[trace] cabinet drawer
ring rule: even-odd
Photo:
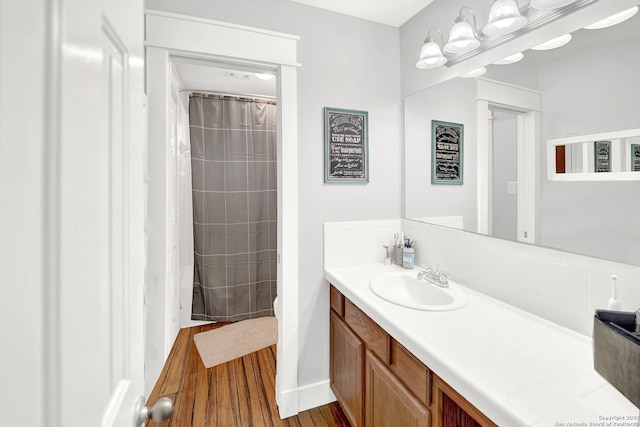
[[[417,398],[420,402],[426,406],[430,405],[431,376],[429,369],[412,354],[399,343],[391,338],[391,358],[390,369]]]
[[[353,330],[377,356],[387,364],[390,364],[390,350],[389,337],[387,333],[363,312],[350,301],[345,298],[344,309],[345,314],[344,317],[346,322]]]
[[[343,295],[332,285],[330,285],[330,306],[340,317],[344,317],[344,303],[345,299]]]

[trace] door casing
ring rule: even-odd
[[[489,235],[492,221],[491,206],[491,194],[493,170],[492,165],[493,154],[489,128],[491,110],[494,106],[520,112],[518,116],[518,186],[517,205],[518,219],[517,224],[517,241],[539,243],[539,191],[540,169],[540,116],[542,101],[540,92],[501,82],[485,79],[477,79],[476,109],[477,113],[477,183],[478,233]]]
[[[171,94],[171,56],[270,68],[277,73],[278,123],[278,244],[277,290],[279,306],[278,323],[276,394],[280,416],[284,418],[297,414],[299,410],[297,377],[298,355],[298,235],[297,122],[297,45],[299,37],[291,35],[187,16],[148,10],[146,14],[147,88],[149,99],[149,150],[148,155],[149,179],[148,205],[149,248],[146,295],[147,299],[146,387],[149,392],[159,375],[168,352],[164,343],[168,342],[166,323],[166,288],[172,285],[166,271],[171,262],[169,240],[166,230],[170,216],[167,210],[167,180],[177,178],[167,176],[166,159],[171,129],[167,107]]]

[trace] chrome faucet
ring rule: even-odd
[[[436,271],[433,271],[432,267],[428,266],[424,270],[419,272],[417,276],[417,280],[425,280],[435,285],[440,287],[445,288],[449,287],[448,279],[448,275],[444,271],[440,271],[438,266],[436,267]]]

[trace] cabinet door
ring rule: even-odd
[[[434,375],[434,400],[433,404],[436,408],[432,408],[438,419],[435,427],[498,427],[493,422],[444,381],[438,377]]]
[[[378,427],[399,426],[408,427],[429,426],[429,410],[419,402],[391,372],[391,371],[370,352],[366,354],[366,389],[365,400],[366,414],[365,419],[367,427]]]
[[[363,401],[364,397],[363,388],[364,380],[363,376],[364,364],[364,344],[351,330],[335,312],[331,311],[330,316],[330,376],[331,388],[350,422],[352,427],[358,427],[363,425]]]

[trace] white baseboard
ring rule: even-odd
[[[300,412],[327,404],[337,400],[330,387],[330,380],[326,380],[298,388],[298,410]]]
[[[279,391],[277,373],[276,375],[276,402],[278,406],[278,410],[280,418],[283,419],[293,416],[297,415],[299,410],[298,399],[299,394],[298,389],[293,389],[285,391]]]
[[[297,415],[300,412],[308,410],[336,401],[336,398],[332,391],[331,392],[329,379],[285,392],[280,392],[277,388],[277,380],[276,383],[276,401],[278,406],[279,414],[282,419]]]

